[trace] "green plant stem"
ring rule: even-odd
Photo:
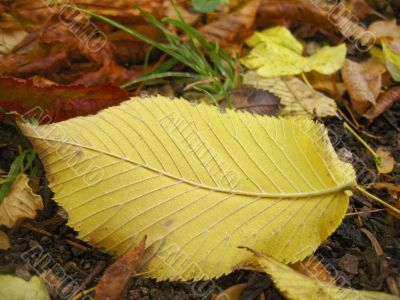
[[[366,196],[371,198],[384,206],[392,211],[396,213],[400,216],[400,210],[374,195],[370,193],[366,190],[363,188],[359,186],[356,186],[356,189]]]
[[[375,161],[378,162],[380,161],[379,157],[375,151],[357,134],[351,127],[347,122],[344,122],[344,127],[356,137],[364,146],[373,156]]]

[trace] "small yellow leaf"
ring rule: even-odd
[[[0,299],[5,300],[14,300],[18,299],[29,300],[51,300],[46,287],[43,282],[37,276],[31,277],[30,281],[26,281],[21,278],[15,276],[7,275],[0,275]]]
[[[378,147],[376,151],[377,157],[378,155],[379,160],[377,163],[377,168],[379,172],[384,174],[392,172],[395,166],[396,162],[393,157],[390,151],[382,147]]]
[[[296,77],[290,78],[283,78],[279,77],[273,78],[263,78],[259,76],[253,71],[249,71],[244,75],[243,80],[244,83],[269,92],[280,98],[283,107],[279,113],[283,116],[295,115],[306,116],[316,116],[320,117],[335,116],[337,108],[336,103],[333,99],[326,96],[311,88],[302,81]]]
[[[341,44],[334,47],[325,46],[320,49],[311,56],[306,58],[306,66],[305,73],[313,70],[322,74],[329,75],[334,73],[338,71],[342,66],[345,60],[347,49],[345,44]]]
[[[350,191],[356,186],[354,171],[352,165],[339,161],[323,126],[305,118],[282,118],[266,117],[227,109],[224,113],[214,107],[204,104],[193,105],[183,100],[172,100],[159,96],[146,99],[134,98],[120,105],[102,111],[96,115],[71,119],[63,122],[40,126],[20,124],[21,129],[28,136],[42,161],[55,199],[69,214],[69,225],[78,231],[81,238],[110,252],[123,253],[146,235],[148,239],[144,265],[138,271],[160,280],[165,279],[185,280],[211,278],[230,272],[253,256],[236,248],[241,245],[248,245],[286,262],[298,261],[312,253],[340,224],[348,207]]]
[[[294,270],[288,266],[279,262],[272,258],[256,253],[257,258],[260,265],[266,273],[270,275],[275,285],[288,300],[308,300],[312,299],[325,300],[356,300],[360,299],[371,300],[399,300],[400,298],[396,296],[378,292],[358,290],[345,288],[332,284],[328,284],[320,281],[314,277],[308,277]]]
[[[274,44],[281,46],[290,50],[300,55],[302,54],[303,50],[303,46],[291,33],[286,27],[281,26],[277,26],[272,28],[267,29],[261,32],[256,32],[250,37],[246,40],[246,44],[251,47],[254,47],[260,43]]]
[[[387,41],[382,41],[382,46],[383,52],[385,59],[387,68],[389,72],[394,80],[399,82],[400,80],[400,39],[398,39],[391,43],[385,42]]]
[[[25,174],[21,174],[15,181],[12,186],[10,191],[3,201],[0,207],[0,225],[4,225],[10,227],[14,226],[19,220],[25,218],[34,219],[36,215],[36,211],[43,209],[42,198],[38,195],[33,193],[32,189],[29,185],[29,177]]]
[[[336,72],[340,69],[344,62],[347,50],[346,45],[342,44],[334,47],[325,46],[320,49],[310,57],[305,57],[301,56],[303,48],[301,44],[296,40],[286,28],[282,27],[275,27],[262,32],[257,32],[247,40],[247,44],[254,47],[247,56],[241,58],[240,62],[246,67],[250,69],[257,69],[257,74],[263,77],[275,77],[300,74],[304,72],[316,71],[320,73],[328,75]]]

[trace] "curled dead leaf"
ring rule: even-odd
[[[50,84],[42,80],[40,81],[19,79],[11,77],[0,77],[0,107],[8,111],[16,111],[22,114],[28,113],[29,116],[37,118],[40,123],[47,123],[59,121],[78,116],[93,114],[100,110],[110,106],[116,105],[129,98],[132,94],[111,83],[105,84],[100,84],[88,87],[83,85],[58,85]]]
[[[107,268],[100,281],[96,287],[96,293],[95,300],[116,300],[120,299],[127,286],[132,274],[136,269],[140,263],[145,251],[146,236],[138,244],[133,246],[124,254],[117,259],[112,265]]]
[[[0,207],[0,225],[4,225],[8,227],[12,227],[19,221],[24,218],[34,219],[36,215],[36,211],[43,209],[43,205],[42,198],[38,195],[34,193],[28,183],[29,179],[26,174],[22,174],[17,178],[13,184],[9,193],[4,199]]]
[[[320,117],[335,116],[337,107],[334,100],[316,91],[299,79],[295,77],[291,78],[280,77],[272,78],[263,78],[257,75],[256,71],[248,71],[243,78],[244,83],[269,92],[280,98],[281,103],[284,107],[280,111],[280,115],[296,115],[313,116],[315,115]]]
[[[372,106],[376,104],[376,100],[368,85],[368,83],[362,72],[363,70],[361,64],[355,62],[348,59],[346,59],[345,63],[342,69],[342,74],[345,85],[349,94],[352,105],[355,110],[360,114],[364,113]]]
[[[390,109],[396,102],[400,100],[400,86],[397,86],[390,89],[381,95],[377,100],[376,106],[374,106],[367,110],[363,115],[365,117],[369,119],[373,119],[377,117],[384,112]]]
[[[262,115],[278,115],[281,106],[279,98],[273,94],[267,91],[259,89],[248,87],[244,87],[236,89],[230,91],[231,100],[234,108],[251,112],[256,113]],[[224,102],[222,107],[226,107],[226,103]]]

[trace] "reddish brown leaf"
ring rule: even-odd
[[[116,105],[133,95],[113,84],[103,84],[91,86],[77,85],[53,85],[42,82],[36,82],[32,80],[27,80],[8,77],[0,77],[0,106],[7,111],[15,111],[22,114],[29,112],[42,123],[55,122],[78,116],[93,114],[100,110],[110,106]]]
[[[395,102],[400,101],[400,86],[397,86],[390,89],[379,97],[377,101],[376,106],[370,108],[367,112],[363,114],[363,116],[369,119],[373,119],[380,115],[382,113],[390,109],[395,103]]]
[[[138,266],[142,257],[143,257],[145,251],[145,247],[146,237],[144,237],[138,245],[135,245],[131,248],[124,254],[117,259],[112,265],[107,268],[100,281],[96,287],[96,293],[95,300],[116,300],[121,299],[121,296],[125,290],[132,275]]]
[[[275,116],[279,113],[281,106],[280,99],[271,93],[260,89],[253,88],[247,87],[242,87],[244,88],[235,89],[230,92],[230,94],[233,106],[237,109],[251,112],[262,115],[271,115]],[[226,107],[226,103],[223,103],[223,106]]]
[[[262,0],[259,9],[257,19],[257,25],[263,27],[290,22],[290,24],[296,23],[307,24],[311,24],[324,27],[332,27],[324,12],[307,0],[294,1],[292,0]]]
[[[200,31],[206,38],[211,40],[228,43],[241,42],[251,34],[251,30],[254,24],[256,15],[260,4],[260,0],[250,0],[245,4],[237,10],[227,15],[222,16],[219,20],[210,23],[201,28]]]
[[[376,99],[373,93],[370,89],[367,81],[363,74],[361,65],[353,61],[347,59],[342,69],[342,77],[350,97],[353,108],[360,114],[364,114],[368,108],[375,104]]]

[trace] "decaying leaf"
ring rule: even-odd
[[[347,50],[346,45],[342,44],[334,47],[325,46],[316,51],[312,56],[308,57],[301,56],[302,47],[298,44],[289,42],[295,37],[287,38],[291,34],[287,30],[275,27],[261,32],[257,32],[246,41],[250,46],[254,47],[247,56],[240,59],[240,62],[246,67],[250,69],[257,69],[257,74],[263,77],[274,77],[300,74],[304,72],[316,71],[322,74],[328,75],[336,72],[340,69],[344,62]]]
[[[370,107],[375,105],[376,101],[375,97],[373,93],[369,88],[368,83],[363,74],[361,65],[353,61],[346,59],[345,63],[342,69],[342,77],[348,91],[353,108],[360,114],[364,114]]]
[[[0,250],[6,250],[10,248],[11,246],[11,244],[8,235],[4,232],[0,230]]]
[[[74,118],[63,122],[40,126],[20,123],[20,128],[31,141],[44,166],[50,187],[55,193],[54,199],[69,213],[69,225],[78,230],[81,238],[110,252],[122,253],[148,235],[147,261],[138,271],[159,279],[183,280],[211,278],[230,272],[252,256],[236,247],[246,245],[269,254],[286,263],[298,261],[311,254],[339,225],[345,214],[349,200],[349,191],[355,187],[355,174],[352,165],[339,161],[323,126],[305,118],[278,119],[229,110],[222,113],[217,109],[205,104],[193,105],[183,100],[172,100],[159,96],[142,100],[133,98],[118,106],[107,109],[94,116]],[[306,245],[308,250],[299,253]],[[175,268],[179,259],[179,269]]]
[[[207,39],[226,43],[241,42],[247,37],[251,34],[251,30],[253,27],[258,8],[261,0],[250,0],[237,10],[227,15],[222,16],[219,20],[210,23],[201,28],[200,31]]]
[[[372,57],[367,60],[361,63],[362,74],[366,81],[369,89],[376,99],[379,95],[381,91],[382,87],[382,75],[387,72],[387,70],[385,64],[383,63],[378,59],[374,57]]]
[[[96,293],[95,300],[116,300],[120,299],[127,286],[132,275],[139,265],[144,254],[146,237],[144,237],[139,244],[133,246],[125,253],[120,257],[110,266],[106,270],[96,287]]]
[[[336,103],[334,100],[316,91],[297,78],[283,78],[279,77],[275,78],[261,78],[253,70],[245,74],[243,78],[244,83],[269,92],[279,97],[283,107],[280,112],[281,115],[286,116],[290,115],[311,116],[327,117],[328,116],[335,116],[337,108]]]
[[[30,281],[26,281],[16,276],[6,275],[0,275],[0,287],[1,285],[0,294],[0,298],[3,300],[29,299],[40,300],[50,300],[50,297],[44,284],[37,276],[33,276]]]
[[[378,41],[382,39],[383,38],[394,38],[392,39],[400,38],[400,26],[397,25],[396,20],[397,19],[394,19],[390,20],[382,20],[376,21],[372,23],[368,26],[368,31],[372,32],[374,34]]]
[[[0,106],[8,111],[16,111],[22,114],[37,118],[39,122],[44,123],[54,122],[64,120],[72,117],[93,114],[102,109],[117,104],[129,98],[131,94],[124,90],[113,84],[101,84],[92,86],[74,85],[63,85],[40,83],[33,80],[27,80],[8,77],[0,77]]]
[[[288,300],[307,300],[311,299],[332,300],[354,300],[358,299],[373,300],[399,300],[400,298],[396,296],[378,292],[358,290],[345,288],[331,284],[324,283],[312,277],[308,277],[300,273],[270,257],[256,253],[257,260],[266,273],[270,275],[275,285]]]
[[[4,225],[8,227],[13,227],[20,219],[27,218],[34,219],[36,215],[36,211],[43,209],[42,198],[38,195],[33,193],[32,189],[29,185],[29,180],[28,175],[22,174],[15,180],[8,195],[4,198],[1,204],[0,209],[0,225]]]
[[[323,10],[321,10],[310,1],[306,0],[295,1],[289,0],[262,0],[260,6],[257,20],[258,26],[264,28],[273,25],[281,24],[284,22],[289,22],[289,24],[297,23],[304,24],[311,24],[319,28],[323,28],[323,27],[332,29],[333,27]]]
[[[375,151],[378,157],[377,168],[379,172],[384,174],[392,172],[395,166],[396,162],[393,157],[390,151],[386,149],[383,147],[377,147],[379,148]]]
[[[391,75],[394,80],[399,82],[400,80],[400,39],[397,39],[391,42],[382,41],[382,46],[384,57],[386,61],[386,64],[387,68]]]
[[[390,89],[381,95],[377,100],[376,106],[371,107],[371,108],[364,113],[363,116],[369,119],[373,119],[375,118],[384,112],[388,110],[398,101],[400,101],[400,87],[398,86],[397,86]]]
[[[267,91],[259,89],[248,87],[241,87],[243,88],[234,89],[230,91],[230,95],[232,102],[233,107],[237,109],[251,112],[256,113],[262,115],[277,115],[281,107],[279,98],[271,93]],[[226,107],[226,103],[224,102],[222,107]]]

